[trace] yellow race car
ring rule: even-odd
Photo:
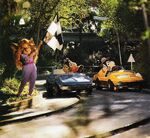
[[[106,68],[102,68],[98,73],[93,76],[93,80],[95,83],[95,85],[97,89],[104,88],[108,88],[110,90],[114,91],[118,91],[118,90],[127,88],[128,89],[132,88],[133,90],[133,88],[139,90],[141,90],[143,85],[144,80],[140,73],[136,73],[130,70],[126,70],[119,66],[116,66],[112,71],[108,71],[108,69]]]

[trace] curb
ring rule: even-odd
[[[5,103],[1,105],[0,104],[0,108],[1,112],[0,115],[12,112],[23,110],[25,110],[25,109],[34,107],[41,103],[43,100],[42,92],[44,91],[40,89],[42,88],[42,89],[44,88],[43,85],[45,82],[44,80],[37,80],[35,86],[36,84],[37,89],[39,92],[38,94],[34,96],[34,95],[28,98],[26,98],[22,100],[14,102],[6,103]]]
[[[24,110],[28,108],[31,108],[37,105],[38,104],[39,104],[43,101],[42,98],[42,94],[39,93],[38,95],[30,97],[31,98],[26,98],[26,99],[15,102],[7,103],[9,104],[4,104],[1,106],[0,107],[0,111],[1,109],[2,113],[6,114],[8,111],[8,113],[17,111]]]
[[[0,126],[2,126],[12,123],[25,121],[29,121],[36,118],[43,116],[47,116],[55,113],[61,112],[65,110],[69,109],[73,107],[79,103],[80,103],[80,100],[77,98],[74,100],[75,101],[63,107],[58,108],[54,110],[49,109],[51,110],[41,111],[36,112],[36,111],[32,113],[25,117],[21,116],[20,118],[9,118],[9,116],[6,116],[6,119],[0,121]],[[12,116],[11,114],[10,116]]]
[[[98,138],[96,137],[100,138],[98,137],[102,138],[105,138],[113,136],[117,134],[122,133],[131,129],[133,129],[146,124],[150,122],[150,117],[143,119],[132,123],[122,127],[114,129],[104,133],[93,135],[85,137],[88,138]]]
[[[43,98],[43,92],[45,92],[45,88],[43,87],[44,81],[42,80],[38,80],[36,84],[37,90],[38,88],[39,93],[37,96],[33,96],[27,99],[16,102],[14,102],[10,104],[6,104],[2,107],[3,109],[3,113],[1,117],[0,118],[0,126],[3,126],[12,123],[18,122],[31,120],[45,115],[49,115],[66,110],[71,108],[80,102],[80,98],[76,98],[52,99],[48,100],[48,99]]]

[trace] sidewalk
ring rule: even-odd
[[[36,83],[36,88],[40,91],[38,95],[19,102],[12,103],[11,105],[6,105],[2,107],[0,108],[2,108],[4,112],[1,114],[0,119],[0,126],[16,121],[27,119],[32,119],[36,117],[38,117],[44,115],[51,114],[64,109],[72,107],[74,105],[79,102],[79,99],[77,98],[63,98],[51,99],[47,99],[43,97],[43,93],[47,91],[45,90],[44,86],[45,80],[37,80]],[[5,110],[9,110],[10,111],[5,111]]]

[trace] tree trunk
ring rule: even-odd
[[[150,38],[147,38],[147,49],[146,47],[147,52],[145,58],[146,65],[145,69],[147,76],[146,78],[148,82],[148,86],[150,86],[150,76],[149,71],[150,73],[150,68],[148,67],[150,63]],[[148,16],[146,10],[145,4],[143,2],[142,7],[143,15],[145,27],[145,30],[148,31],[149,29]]]

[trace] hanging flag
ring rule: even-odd
[[[58,48],[60,44],[59,43],[55,36],[53,36],[50,41],[48,41],[47,45],[51,47],[54,51]]]
[[[44,42],[47,43],[48,47],[49,46],[55,51],[56,49],[61,50],[63,46],[63,41],[62,30],[59,19],[58,20],[58,15],[56,15],[55,19],[54,17],[54,22],[53,20],[47,30],[47,32],[44,38]]]
[[[57,22],[57,28],[58,26],[56,34],[56,39],[58,40],[59,44],[59,46],[57,46],[57,49],[61,50],[63,46],[63,41],[62,30],[60,22],[61,21]]]

